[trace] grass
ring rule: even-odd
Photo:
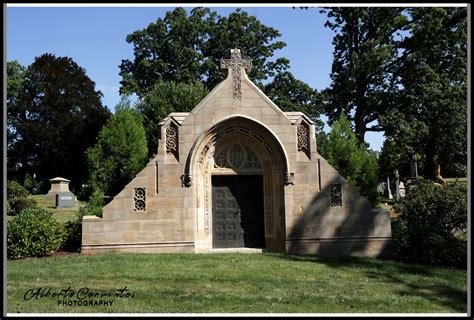
[[[46,195],[31,195],[27,197],[35,200],[39,206],[53,213],[53,217],[60,223],[64,223],[70,220],[74,220],[79,210],[80,205],[81,206],[85,204],[79,201],[76,206],[71,208],[55,208],[55,199],[45,199],[44,196]]]
[[[242,254],[158,254],[113,253],[94,256],[83,256],[79,255],[8,261],[7,268],[8,313],[79,312],[132,313],[386,313],[467,313],[467,275],[465,270],[408,264],[394,261],[352,257],[325,257],[291,256],[276,254],[248,255]],[[24,296],[27,290],[39,287],[57,292],[61,289],[79,290],[84,287],[96,292],[111,292],[126,287],[136,295],[132,298],[105,298],[114,300],[111,306],[58,306],[58,298],[46,297],[25,301]],[[96,297],[95,301],[103,300]]]

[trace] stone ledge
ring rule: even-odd
[[[151,243],[147,242],[141,243],[129,243],[107,244],[86,244],[81,246],[81,253],[86,255],[110,252],[131,252],[154,253],[171,253],[175,252],[192,253],[194,252],[194,242],[190,241],[184,241],[180,242],[167,242]]]

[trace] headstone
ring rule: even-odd
[[[60,192],[56,194],[56,204],[55,202],[56,207],[61,208],[74,207],[75,205],[75,195],[70,192]]]
[[[384,194],[385,187],[385,183],[383,182],[381,183],[379,183],[377,187],[377,191],[379,195],[383,196]]]
[[[400,182],[399,187],[399,191],[400,197],[405,197],[406,193],[405,191],[405,187],[403,183],[404,182]]]
[[[60,193],[61,192],[69,192],[70,194],[69,186],[70,180],[60,177],[55,177],[57,178],[50,179],[51,187],[46,196],[44,197],[47,199],[56,199],[56,194]]]

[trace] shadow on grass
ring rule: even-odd
[[[439,284],[437,279],[433,279],[433,283],[429,284],[418,284],[413,281],[406,281],[405,276],[437,277],[430,268],[434,268],[433,267],[385,259],[380,259],[364,257],[336,256],[328,255],[271,255],[276,259],[281,259],[294,261],[320,263],[335,269],[363,268],[365,277],[384,283],[388,283],[404,287],[400,290],[393,291],[393,293],[402,297],[406,296],[419,297],[443,307],[447,307],[461,313],[467,312],[467,291],[449,285]],[[452,270],[459,270],[453,268]]]

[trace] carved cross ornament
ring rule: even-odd
[[[239,49],[231,49],[231,59],[224,59],[220,60],[222,69],[230,69],[233,85],[233,99],[236,100],[241,101],[241,69],[244,68],[248,73],[250,70],[252,65],[250,60],[242,59]]]

